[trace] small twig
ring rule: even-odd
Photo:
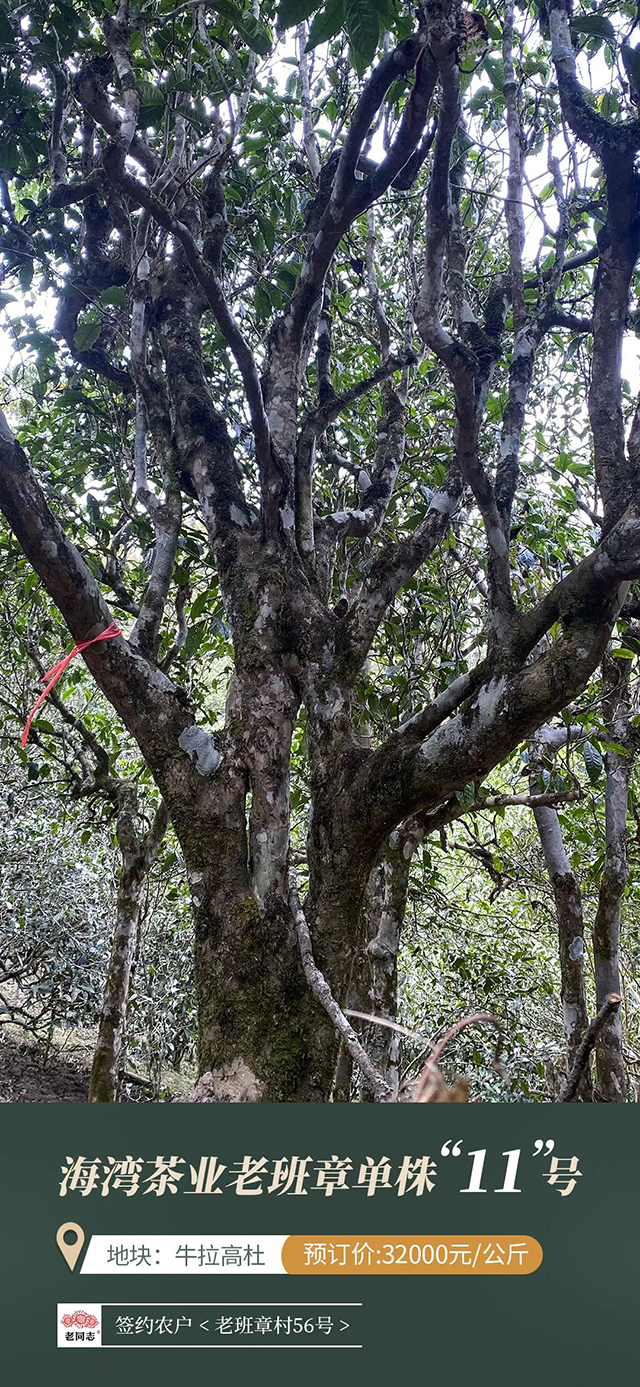
[[[359,1011],[351,1009],[345,1009],[344,1015],[375,1024],[403,1035],[408,1038],[418,1041],[425,1047],[429,1047],[434,1043],[421,1034],[387,1019],[373,1014],[363,1013]]]
[[[610,1016],[617,1011],[621,1004],[621,995],[612,992],[589,1025],[577,1050],[573,1066],[567,1080],[556,1101],[561,1102],[570,1102],[576,1094],[583,1071],[586,1065],[599,1033]]]
[[[393,1101],[393,1092],[380,1073],[360,1043],[354,1031],[333,995],[326,979],[315,963],[308,924],[298,896],[295,873],[289,872],[289,902],[296,930],[304,973],[313,994],[327,1013],[353,1059],[358,1065],[371,1087],[376,1101],[381,1102]]]
[[[495,809],[514,806],[524,806],[533,808],[546,807],[555,807],[579,800],[583,797],[582,791],[578,786],[576,789],[556,792],[551,791],[538,794],[522,793],[501,795],[488,797],[483,800],[479,799],[476,803],[465,809],[465,813],[478,812],[485,809]]]
[[[177,623],[177,631],[175,639],[160,665],[163,672],[167,672],[173,662],[184,647],[188,636],[188,625],[185,613],[185,606],[191,595],[190,585],[184,585],[178,589],[175,601],[175,607]]]
[[[437,1069],[439,1060],[450,1041],[459,1033],[468,1026],[478,1024],[491,1024],[497,1028],[499,1032],[493,1063],[493,1067],[504,1078],[504,1071],[500,1061],[503,1038],[501,1023],[490,1013],[478,1013],[468,1017],[462,1018],[453,1025],[449,1029],[438,1043],[426,1063],[418,1079],[412,1097],[412,1101],[418,1102]]]

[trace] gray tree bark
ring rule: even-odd
[[[585,952],[585,931],[581,890],[565,849],[559,817],[556,808],[543,806],[532,809],[554,897],[557,921],[563,1019],[567,1050],[568,1070],[572,1069],[577,1051],[589,1021],[584,972]],[[540,791],[540,773],[543,768],[545,752],[552,757],[567,741],[567,730],[542,727],[530,747],[530,787],[532,795]],[[591,1075],[587,1064],[581,1075],[579,1094],[584,1101],[591,1101],[593,1096]]]
[[[119,1072],[126,1029],[131,974],[139,933],[142,899],[149,872],[161,845],[168,823],[168,812],[164,803],[160,806],[148,831],[141,833],[137,822],[138,814],[137,797],[133,786],[122,785],[119,790],[120,801],[116,829],[121,862],[118,880],[115,925],[107,971],[103,1001],[89,1083],[89,1102],[116,1102],[119,1094]]]
[[[417,844],[422,840],[422,828],[414,820],[397,828],[389,837],[370,876],[364,903],[364,917],[366,924],[366,940],[363,973],[364,995],[360,1010],[395,1023],[398,1013],[398,956],[406,908],[411,863]],[[363,1030],[363,1043],[397,1099],[399,1084],[400,1034],[370,1022]],[[373,1101],[374,1096],[365,1079],[360,1081],[360,1097],[362,1101]]]
[[[603,663],[604,688],[603,714],[608,737],[620,750],[610,746],[605,755],[606,782],[605,795],[605,859],[593,932],[594,965],[598,1008],[604,1007],[610,994],[621,994],[620,942],[623,897],[628,878],[627,821],[629,780],[637,747],[637,738],[631,725],[630,682],[630,660],[613,658],[609,653]],[[597,1100],[609,1102],[624,1102],[628,1094],[628,1078],[624,1059],[622,1025],[619,1007],[608,1013],[596,1039]]]

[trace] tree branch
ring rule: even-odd
[[[556,1101],[561,1102],[571,1102],[576,1094],[579,1086],[581,1077],[600,1032],[604,1025],[618,1012],[622,1000],[620,995],[612,993],[608,996],[595,1017],[591,1022],[578,1048],[573,1068]]]
[[[575,58],[571,37],[569,17],[570,13],[567,0],[549,0],[548,8],[552,50],[552,60],[555,67],[562,108],[567,122],[575,134],[590,147],[595,154],[606,157],[615,151],[622,155],[633,155],[640,147],[640,120],[616,125],[598,113],[587,101],[577,77]]]
[[[422,282],[415,306],[415,322],[421,337],[446,367],[453,386],[456,410],[454,441],[457,464],[465,484],[470,486],[483,519],[488,547],[488,581],[493,639],[499,644],[509,641],[516,614],[512,595],[507,532],[496,503],[493,485],[479,457],[478,442],[491,371],[498,352],[504,308],[504,287],[498,282],[487,305],[484,332],[471,315],[464,325],[465,340],[453,337],[443,324],[441,316],[446,252],[452,223],[450,177],[452,147],[461,116],[459,71],[456,59],[456,32],[454,18],[438,8],[428,36],[440,70],[442,100],[427,200],[426,248]]]
[[[111,615],[97,583],[75,546],[67,538],[51,511],[24,454],[0,410],[0,507],[31,565],[39,575],[76,641],[87,640],[111,623]],[[109,641],[92,645],[82,655],[92,674],[139,745],[162,789],[173,770],[187,800],[199,785],[198,772],[186,750],[182,750],[179,741],[186,729],[194,729],[195,719],[174,685],[119,636]],[[213,750],[213,741],[202,731],[202,739],[212,744],[208,763],[212,773],[223,758]]]
[[[334,997],[324,975],[318,968],[314,960],[311,939],[306,918],[298,897],[295,874],[292,870],[289,875],[289,903],[296,930],[303,969],[311,991],[326,1012],[342,1039],[349,1053],[358,1065],[371,1087],[377,1102],[392,1101],[393,1091],[379,1073],[360,1043],[354,1031]]]

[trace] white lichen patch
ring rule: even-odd
[[[281,866],[286,857],[289,838],[288,823],[260,830],[255,834],[252,844],[252,882],[255,895],[260,905],[263,907],[268,897],[280,884]]]
[[[572,1004],[566,1003],[563,1006],[563,1022],[565,1037],[569,1038],[573,1032],[578,1019],[578,1010],[576,1006]]]
[[[552,47],[552,57],[555,62],[568,62],[572,67],[576,59],[569,40],[569,31],[566,14],[559,10],[552,10],[549,14],[549,24]]]
[[[448,743],[450,748],[463,739],[463,730],[459,719],[447,719],[420,744],[419,753],[426,762],[431,762],[437,759],[443,746],[447,748]]]
[[[454,514],[458,507],[459,503],[458,498],[445,491],[438,491],[433,495],[429,504],[429,511],[435,511],[440,514],[446,515],[450,515]]]
[[[493,718],[506,690],[507,684],[506,676],[502,675],[499,679],[493,679],[481,687],[478,693],[476,703],[476,711],[479,718],[483,723],[488,722]]]
[[[488,525],[487,532],[490,545],[496,555],[503,557],[507,555],[508,551],[508,546],[506,538],[502,530],[497,525]]]
[[[203,776],[212,775],[221,765],[223,757],[216,747],[212,735],[194,724],[183,730],[178,739],[178,744],[195,763],[197,772]]]
[[[145,677],[152,686],[164,694],[173,692],[173,687],[167,675],[161,669],[151,669],[147,674],[145,666]]]
[[[234,504],[231,504],[229,513],[231,522],[243,528],[249,526],[249,520],[247,516],[239,507]]]
[[[275,606],[268,591],[262,593],[259,600],[258,611],[254,625],[257,632],[263,632],[268,624],[275,616]]]

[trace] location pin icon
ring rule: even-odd
[[[84,1245],[85,1237],[83,1229],[77,1224],[73,1222],[69,1222],[60,1226],[56,1235],[56,1242],[71,1271],[73,1271]],[[67,1235],[73,1234],[74,1240],[69,1242],[65,1241]]]

